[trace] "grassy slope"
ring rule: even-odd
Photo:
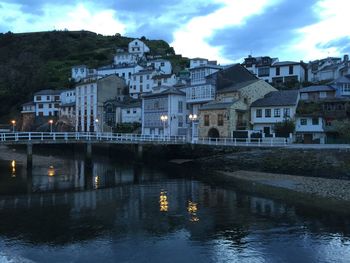
[[[59,89],[68,88],[74,86],[69,81],[71,66],[76,65],[83,64],[93,68],[109,64],[113,61],[113,56],[117,47],[122,48],[127,48],[128,43],[133,39],[120,36],[104,36],[94,33],[86,31],[54,31],[50,32],[45,32],[18,34],[7,33],[5,34],[0,34],[0,123],[6,122],[10,119],[19,115],[20,107],[22,103],[32,100],[33,93],[41,89],[50,88]],[[151,48],[151,53],[164,56],[168,53],[173,53],[174,51],[165,41],[159,40],[145,40],[146,44]],[[170,59],[176,68],[178,68],[186,64],[186,60],[176,56],[171,56]]]

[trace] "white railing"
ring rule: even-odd
[[[81,141],[85,142],[92,141],[119,142],[128,142],[137,143],[139,142],[144,143],[148,142],[167,143],[173,143],[177,144],[186,143],[186,136],[167,136],[147,135],[133,134],[111,133],[100,133],[78,132],[52,132],[54,133],[46,132],[17,132],[13,133],[0,133],[0,143],[33,142],[38,142],[47,143],[59,141],[70,142],[77,142]]]
[[[292,144],[292,140],[289,138],[276,137],[274,138],[210,138],[206,137],[204,138],[199,138],[193,141],[193,143],[198,144],[210,145],[227,146],[262,146],[260,147],[286,146],[290,144]]]

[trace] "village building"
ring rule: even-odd
[[[126,85],[125,80],[115,75],[110,75],[100,79],[87,79],[76,85],[75,93],[76,95],[76,131],[89,132],[103,132],[106,124],[103,121],[103,108],[104,102],[111,98],[115,98],[122,95]]]
[[[274,91],[267,94],[262,98],[255,101],[251,104],[251,123],[254,131],[258,131],[266,137],[270,137],[271,135],[275,135],[275,124],[280,123],[286,120],[290,120],[294,122],[295,118],[296,109],[298,104],[299,98],[299,90],[283,90],[281,91]]]
[[[189,113],[186,109],[186,94],[178,88],[174,87],[161,86],[154,89],[152,93],[143,95],[142,100],[142,134],[147,135],[163,135],[168,136],[183,135],[187,135],[187,128],[186,117]]]
[[[54,90],[49,89],[45,90],[42,90],[38,92],[34,93],[35,117],[58,117],[59,113],[59,108],[61,100],[60,93],[61,95],[62,90]]]
[[[171,74],[172,72],[172,65],[170,61],[163,59],[157,59],[155,60],[151,60],[147,62],[147,67],[151,67],[155,70],[160,72],[163,74]]]
[[[236,81],[228,81],[232,84],[224,83],[226,82],[225,78],[217,77],[218,83],[217,82],[218,89],[215,101],[210,102],[199,108],[199,137],[212,137],[216,138],[221,137],[234,137],[234,133],[238,130],[248,130],[250,127],[250,105],[255,101],[270,92],[277,90],[264,81],[256,79],[249,71],[245,78],[241,74],[237,74]],[[244,72],[239,64],[230,69],[229,72]],[[222,71],[217,74],[220,75]]]

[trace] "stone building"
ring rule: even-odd
[[[263,97],[268,93],[272,91],[276,91],[277,90],[264,81],[254,77],[246,82],[244,78],[232,83],[226,87],[218,90],[216,96],[215,100],[204,105],[199,110],[199,137],[232,137],[234,131],[239,130],[245,130],[250,129],[250,104]]]

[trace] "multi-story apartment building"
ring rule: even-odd
[[[103,131],[105,125],[103,115],[104,117],[103,108],[104,102],[109,99],[114,98],[121,95],[126,85],[125,80],[115,75],[110,75],[100,79],[95,78],[91,79],[86,79],[82,82],[76,85],[75,91],[76,97],[76,130],[86,132],[88,131],[93,132],[99,132]]]
[[[172,66],[170,61],[163,59],[157,59],[155,60],[151,60],[147,62],[147,66],[150,67],[154,68],[153,69],[158,71],[163,74],[171,74],[172,72]]]
[[[59,114],[59,109],[61,100],[60,95],[62,91],[63,90],[53,90],[49,89],[47,90],[42,90],[34,94],[35,116],[41,116],[45,117],[54,116],[58,116]]]
[[[98,68],[97,71],[98,77],[105,77],[109,75],[115,75],[124,79],[129,86],[133,74],[137,73],[143,69],[143,67],[139,65],[135,64],[130,64],[128,65],[111,65]]]
[[[154,86],[153,79],[152,79],[157,73],[155,70],[151,69],[146,69],[144,70],[140,70],[139,72],[132,74],[130,81],[129,88],[129,94],[132,98],[136,99],[140,97],[143,93],[147,93],[152,91],[152,87]]]
[[[350,74],[350,63],[348,55],[344,55],[343,59],[335,57],[330,57],[322,59],[309,62],[308,67],[308,81],[315,83],[325,81],[331,81],[346,75]]]
[[[188,113],[186,109],[186,97],[184,92],[175,87],[160,86],[150,94],[144,95],[142,99],[142,134],[149,135],[164,135],[168,136],[181,135],[187,135],[187,130],[186,117]]]
[[[244,63],[242,65],[247,68],[250,72],[259,78],[271,84],[276,87],[280,87],[286,85],[293,85],[297,83],[301,83],[305,81],[307,72],[306,68],[306,64],[302,62],[285,61],[279,62],[278,58],[272,58],[268,56],[262,57],[255,57],[249,56],[244,59]]]
[[[59,116],[60,120],[67,122],[67,124],[72,125],[70,126],[75,127],[75,108],[76,104],[75,89],[71,89],[73,90],[68,90],[61,92],[60,97],[61,97],[61,101],[59,111]]]
[[[97,73],[98,72],[94,69],[90,69],[85,65],[78,65],[73,67],[72,66],[71,73],[71,78],[76,82],[78,82],[83,79],[86,78],[92,77],[96,75]]]

